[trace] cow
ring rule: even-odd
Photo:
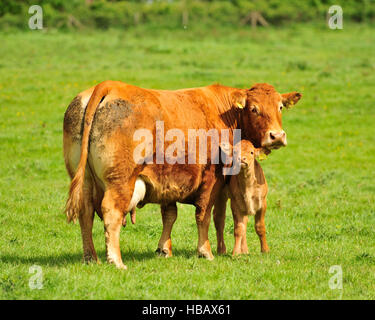
[[[262,169],[256,158],[265,152],[260,148],[255,148],[251,142],[247,140],[243,140],[233,147],[241,150],[237,152],[239,159],[237,160],[241,165],[240,172],[236,175],[232,175],[223,193],[225,193],[224,197],[220,198],[220,203],[226,203],[227,199],[231,198],[231,208],[234,221],[234,231],[235,241],[232,255],[247,254],[248,250],[246,238],[246,233],[248,218],[249,215],[255,217],[255,229],[260,241],[261,248],[261,252],[268,252],[269,250],[266,239],[265,217],[267,204],[266,200],[268,189],[267,183]],[[225,222],[225,210],[218,210],[214,210],[214,220],[217,233],[218,253],[222,254],[226,253],[223,231]]]
[[[118,81],[105,81],[81,93],[72,101],[65,113],[63,133],[64,159],[71,182],[65,209],[68,222],[79,220],[81,231],[85,261],[98,261],[92,238],[94,211],[103,219],[105,232],[107,261],[114,264],[121,269],[127,269],[122,261],[119,243],[119,236],[124,214],[133,210],[138,204],[157,203],[161,204],[163,223],[163,232],[158,248],[170,248],[170,231],[177,215],[176,202],[192,204],[196,207],[196,219],[198,230],[198,254],[209,259],[213,258],[208,238],[208,231],[211,215],[211,209],[223,187],[223,177],[220,165],[214,164],[212,160],[215,156],[210,153],[210,145],[208,146],[207,161],[203,163],[185,164],[154,163],[157,154],[156,123],[162,122],[165,130],[179,128],[187,138],[189,129],[203,130],[228,130],[232,142],[234,130],[241,130],[242,138],[252,141],[255,147],[262,147],[271,150],[286,145],[286,133],[282,130],[281,110],[298,102],[302,95],[297,92],[280,94],[269,84],[257,84],[248,89],[239,89],[216,84],[204,87],[171,91],[163,90],[145,89]],[[137,131],[149,129],[153,134],[151,163],[134,161],[134,153],[140,144],[135,137]],[[188,148],[186,144],[184,157],[188,158]],[[166,149],[171,143],[165,143],[162,148]]]

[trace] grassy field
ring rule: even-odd
[[[344,30],[334,31],[322,26],[292,26],[281,29],[236,29],[157,31],[139,29],[123,32],[118,31],[75,33],[44,32],[0,33],[0,248],[0,299],[361,299],[375,299],[375,188],[374,181],[375,159],[375,89],[375,31],[372,27],[346,24]],[[269,185],[268,208],[266,222],[271,253],[262,256],[252,220],[247,231],[250,255],[233,258],[229,255],[217,257],[211,262],[196,257],[197,234],[193,207],[179,204],[179,215],[173,231],[174,257],[169,259],[156,257],[154,253],[161,231],[161,219],[158,206],[148,205],[138,211],[136,225],[129,224],[121,233],[121,250],[129,271],[120,271],[105,262],[105,247],[102,221],[95,219],[94,240],[102,265],[83,265],[79,225],[68,225],[62,212],[69,183],[62,158],[62,122],[64,113],[71,99],[79,92],[106,79],[119,80],[144,87],[168,89],[207,85],[216,82],[231,86],[249,87],[256,82],[267,82],[274,85],[279,92],[298,90],[305,95],[295,108],[284,113],[284,128],[288,134],[288,147],[273,153],[262,163]],[[334,274],[328,273],[332,265],[340,265],[343,272],[343,290],[331,290],[327,282]],[[30,290],[31,265],[41,266],[43,274],[43,290]],[[233,247],[233,223],[229,207],[225,235],[229,252]],[[217,249],[213,223],[209,232],[214,255]]]

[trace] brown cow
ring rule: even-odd
[[[246,234],[247,224],[249,215],[255,216],[255,230],[259,237],[262,252],[268,252],[269,250],[266,239],[265,217],[266,209],[266,198],[268,190],[267,183],[262,168],[255,158],[264,151],[255,148],[250,141],[243,140],[234,147],[241,149],[239,162],[241,163],[241,168],[239,174],[231,176],[227,188],[226,197],[219,200],[226,203],[228,196],[231,200],[231,207],[234,220],[234,230],[235,242],[233,251],[233,255],[244,253],[248,253]],[[218,249],[219,254],[226,252],[223,234],[225,219],[225,210],[215,210],[214,215],[215,226],[217,231]]]
[[[139,203],[158,203],[162,205],[164,231],[161,240],[164,247],[170,240],[170,230],[176,215],[176,202],[189,203],[196,206],[196,220],[198,227],[198,253],[209,259],[213,258],[208,239],[208,231],[211,209],[222,186],[222,173],[219,165],[213,164],[210,144],[207,148],[207,163],[181,164],[155,163],[157,153],[156,122],[163,121],[165,131],[178,127],[187,138],[189,129],[218,130],[227,129],[232,139],[234,129],[240,129],[243,138],[251,140],[256,147],[277,148],[286,144],[286,136],[281,127],[281,108],[296,103],[301,97],[300,93],[278,94],[271,85],[259,84],[249,89],[239,89],[216,85],[192,89],[185,89],[173,91],[145,89],[119,82],[106,81],[82,93],[75,98],[66,111],[64,121],[64,157],[67,170],[72,180],[66,205],[66,213],[69,221],[79,219],[81,230],[85,260],[97,260],[92,238],[92,230],[94,211],[103,219],[105,230],[107,261],[114,264],[119,268],[126,268],[122,261],[119,243],[119,235],[124,213],[131,211]],[[151,164],[146,161],[146,151],[144,161],[138,164],[134,159],[134,153],[139,144],[134,138],[139,129],[150,129],[153,134]],[[165,150],[173,143],[165,143],[161,148]],[[186,143],[184,157],[188,158],[188,147]]]

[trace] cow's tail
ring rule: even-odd
[[[96,110],[101,101],[108,93],[111,87],[109,81],[105,81],[96,86],[90,99],[87,106],[84,118],[84,126],[82,138],[81,151],[80,159],[76,173],[70,184],[69,195],[66,202],[65,211],[68,223],[72,221],[75,222],[81,211],[84,203],[83,194],[83,190],[85,171],[87,161],[89,138],[93,120]]]

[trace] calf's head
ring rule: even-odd
[[[256,84],[246,91],[246,97],[244,97],[244,103],[237,103],[237,107],[243,109],[241,118],[242,122],[241,127],[245,134],[245,137],[253,142],[254,146],[258,148],[260,147],[267,148],[268,150],[281,148],[280,147],[287,145],[287,141],[286,134],[282,128],[282,112],[283,108],[289,108],[298,102],[302,96],[300,93],[296,92],[281,94],[276,91],[273,86],[264,83]]]
[[[240,173],[246,178],[251,176],[254,172],[254,165],[255,159],[266,151],[262,148],[255,148],[251,142],[247,140],[242,140],[234,146],[235,154],[239,158],[235,159],[240,165]]]

